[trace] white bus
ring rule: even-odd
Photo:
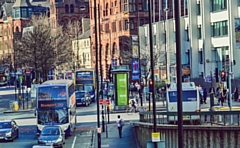
[[[183,112],[199,112],[200,110],[200,100],[199,91],[196,87],[194,82],[186,82],[182,83],[182,106]],[[169,89],[167,91],[167,95],[166,99],[167,103],[167,112],[177,112],[177,98],[178,100],[177,93],[177,84],[175,83],[171,83],[171,85]],[[183,121],[188,121],[192,120],[193,122],[198,123],[200,120],[200,116],[196,115],[192,116],[191,117],[187,115],[188,116],[183,116]],[[168,116],[168,122],[172,122],[177,121],[177,116]]]
[[[39,134],[42,130],[44,126],[51,125],[58,125],[64,130],[66,135],[70,136],[72,132],[73,132],[77,122],[76,119],[76,98],[74,88],[74,81],[72,80],[50,80],[45,82],[37,87],[36,104],[36,111],[37,127],[37,131]]]

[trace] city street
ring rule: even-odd
[[[34,113],[34,111],[23,112],[9,113],[3,113],[3,111],[7,110],[9,105],[9,101],[15,100],[14,99],[14,88],[0,88],[1,93],[0,104],[0,120],[5,119],[14,119],[17,123],[19,126],[19,138],[14,140],[15,141],[11,142],[0,141],[0,148],[14,148],[18,147],[23,148],[31,148],[32,146],[37,144],[36,127],[36,119]],[[77,127],[74,132],[72,136],[67,138],[64,147],[69,148],[80,148],[78,147],[86,148],[90,147],[92,142],[92,132],[96,129],[97,125],[97,118],[96,103],[92,103],[91,105],[87,107],[83,107],[83,106],[77,108],[77,123],[78,121]],[[134,114],[130,116],[125,113],[119,113],[126,123],[130,121],[138,120],[139,118],[138,114]],[[115,123],[118,114],[110,114],[110,118],[109,122],[111,123]],[[104,115],[106,121],[107,123],[107,115]],[[102,124],[102,114],[100,118]]]

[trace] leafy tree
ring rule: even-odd
[[[57,27],[53,27],[48,17],[44,16],[33,16],[30,21],[28,26],[30,26],[28,31],[24,32],[21,39],[14,42],[16,60],[16,64],[21,67],[29,68],[33,68],[36,72],[38,77],[39,73],[43,75],[46,81],[48,72],[48,71],[60,65],[63,65],[70,62],[72,58],[72,52],[71,47],[69,44],[69,39],[68,35],[64,34],[61,26],[57,25]]]

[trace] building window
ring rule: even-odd
[[[130,28],[132,31],[135,27],[134,26],[134,21],[132,20],[130,20]]]
[[[74,13],[74,5],[72,3],[70,6],[70,13]]]
[[[219,36],[223,36],[228,35],[228,21],[223,21],[221,22],[215,22],[213,26],[213,36],[215,37]]]
[[[116,32],[116,22],[112,22],[112,32]]]
[[[144,11],[148,11],[148,0],[144,0]]]
[[[108,2],[106,5],[105,15],[107,16],[108,14]]]
[[[203,53],[201,49],[199,52],[198,50],[198,60],[200,64],[203,64]]]
[[[124,0],[124,11],[129,11],[128,4],[128,0]]]
[[[122,23],[123,22],[119,21],[119,31],[123,30],[122,29]]]
[[[156,37],[157,39],[156,35],[153,35],[153,44],[156,45]]]
[[[66,3],[65,8],[65,13],[69,13],[69,7]]]
[[[128,20],[125,20],[125,30],[128,30],[128,22],[129,24]]]
[[[28,17],[27,12],[27,8],[21,8],[21,17],[23,18],[27,18]]]
[[[197,15],[201,15],[200,3],[198,4],[197,5]]]
[[[144,25],[144,19],[140,19],[140,26]]]
[[[215,11],[219,11],[227,9],[227,2],[226,1],[228,0],[213,0],[212,3],[212,10]]]
[[[201,26],[198,26],[198,39],[199,39],[203,38],[201,36]]]
[[[117,54],[117,48],[116,43],[114,43],[113,48],[113,54]]]
[[[20,18],[20,8],[15,8],[15,18]]]
[[[31,17],[32,15],[32,8],[28,8],[28,16]]]
[[[188,41],[189,41],[189,40],[188,27],[185,29],[185,40]]]

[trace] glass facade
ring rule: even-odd
[[[12,14],[13,18],[28,18],[32,16],[32,14],[38,14],[43,13],[41,14],[46,14],[46,11],[49,11],[44,7],[40,7],[42,8],[36,7],[21,7],[17,8],[19,7],[14,7],[12,10]]]

